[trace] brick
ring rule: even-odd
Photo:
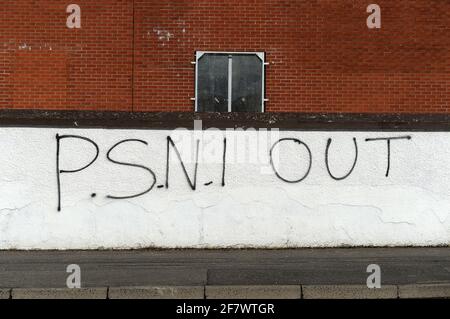
[[[445,298],[450,299],[450,282],[445,284],[427,284],[405,285],[399,285],[399,297],[402,298]]]
[[[78,289],[56,288],[32,288],[28,289],[24,288],[18,289],[12,289],[12,299],[106,299],[107,295],[107,288],[84,288]]]
[[[363,285],[302,285],[303,297],[305,299],[395,299],[398,297],[397,292],[397,287],[393,285],[384,285],[378,289],[370,289]]]
[[[206,299],[301,299],[301,287],[298,285],[274,286],[205,286],[205,293]]]
[[[174,287],[166,286],[164,287],[121,287],[117,288],[111,287],[109,290],[109,295],[108,295],[110,299],[204,299],[204,286],[188,286]]]

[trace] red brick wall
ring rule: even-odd
[[[269,65],[266,72],[267,112],[384,112],[433,113],[450,112],[450,2],[441,0],[324,0],[316,1],[260,0],[95,0],[38,0],[17,0],[0,2],[0,108],[77,109],[143,111],[193,111],[194,82],[195,72],[193,64],[195,51],[264,51]],[[66,28],[66,6],[72,3],[80,5],[82,12],[82,29]],[[372,3],[380,4],[382,11],[382,29],[368,30],[366,7]]]
[[[16,0],[0,2],[0,107],[5,108],[74,109],[123,110],[131,110],[131,92],[133,19],[132,2],[127,0],[102,1],[82,0],[67,1],[53,0]],[[70,3],[80,4],[82,11],[82,29],[68,29],[66,25],[67,14],[66,9]]]

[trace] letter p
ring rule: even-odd
[[[99,155],[99,148],[97,144],[93,141],[85,137],[73,135],[61,135],[61,136],[57,134],[56,137],[57,144],[56,159],[56,171],[57,175],[58,195],[58,211],[61,211],[61,174],[66,173],[76,173],[88,168],[90,166],[96,161]],[[61,149],[60,141],[63,139],[70,139],[68,138],[75,139],[80,139],[86,141],[90,143],[94,146],[96,150],[96,154],[92,161],[86,165],[78,169],[72,170],[60,170],[60,147]]]

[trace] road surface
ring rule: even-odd
[[[34,251],[30,252],[14,251],[0,251],[0,288],[66,288],[67,266],[75,263],[81,267],[82,287],[184,286],[225,285],[365,285],[368,275],[366,271],[369,264],[378,264],[381,268],[381,280],[383,285],[425,284],[450,283],[450,248],[343,248],[339,249],[247,250],[149,250],[127,251]]]

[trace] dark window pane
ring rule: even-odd
[[[262,62],[257,55],[233,55],[232,60],[232,112],[262,112]]]
[[[228,55],[205,54],[198,60],[198,112],[228,112]]]

